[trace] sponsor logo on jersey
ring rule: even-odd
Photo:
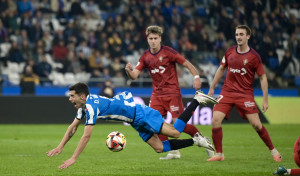
[[[159,66],[159,68],[152,69],[151,72],[153,74],[160,72],[158,73],[164,73],[166,68],[162,66]]]
[[[244,102],[245,107],[248,108],[246,107],[251,107],[255,106],[255,103],[254,102],[246,101],[248,102]]]
[[[229,68],[229,71],[233,73],[240,73],[241,75],[245,75],[247,72],[245,68],[237,69]]]

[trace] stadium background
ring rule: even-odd
[[[299,95],[300,79],[299,65],[300,61],[300,14],[298,1],[268,0],[225,1],[217,0],[196,0],[178,1],[144,0],[84,1],[76,0],[70,1],[64,0],[54,1],[44,0],[20,1],[14,0],[10,1],[4,0],[0,3],[0,69],[1,91],[0,104],[7,109],[15,107],[22,107],[18,113],[8,113],[7,118],[2,118],[0,123],[38,123],[42,114],[52,115],[58,118],[67,118],[57,122],[43,120],[39,123],[63,123],[73,118],[74,113],[67,116],[54,112],[51,108],[42,108],[42,106],[58,107],[56,111],[73,108],[66,97],[68,86],[78,81],[86,82],[90,86],[93,93],[99,94],[106,88],[105,81],[110,80],[115,93],[125,90],[132,91],[135,96],[142,97],[146,103],[151,94],[151,80],[146,70],[137,81],[129,81],[123,70],[127,61],[136,64],[140,56],[147,47],[146,37],[144,33],[147,26],[156,24],[164,27],[163,43],[172,47],[177,50],[194,64],[200,72],[203,83],[203,90],[207,93],[209,85],[218,66],[219,62],[227,48],[235,43],[234,38],[234,27],[238,24],[247,24],[252,28],[253,34],[249,44],[261,54],[269,82],[270,94],[269,102],[270,108],[264,117],[272,124],[281,123],[300,123],[299,111],[297,107],[300,103]],[[184,98],[192,97],[194,91],[192,87],[192,77],[183,67],[178,67],[179,80]],[[257,103],[261,105],[261,93],[258,80],[254,85]],[[222,85],[222,80],[215,92],[218,94]],[[20,114],[24,114],[21,121],[11,119],[20,119]],[[29,117],[28,110],[34,106]],[[235,113],[234,119],[240,119]],[[27,101],[32,103],[24,105]],[[46,102],[53,104],[42,104]]]

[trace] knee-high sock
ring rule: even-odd
[[[192,146],[194,143],[193,139],[173,139],[165,141],[161,142],[163,143],[163,148],[164,146],[163,152],[167,152],[171,150],[176,150],[187,147]]]
[[[184,132],[188,134],[192,137],[198,132],[200,131],[193,125],[191,124],[186,124],[186,125],[183,131]]]
[[[199,104],[197,100],[193,99],[193,101],[191,103],[185,110],[178,118],[175,122],[173,126],[174,126],[174,128],[178,130],[181,134],[182,133],[186,125],[186,124],[190,119],[192,114],[195,110]]]
[[[158,136],[161,141],[165,141],[168,140],[168,136],[163,135],[159,134]]]
[[[291,169],[290,175],[298,175],[299,176],[300,174],[300,169]]]
[[[258,134],[265,144],[269,149],[270,150],[274,149],[274,147],[268,132],[266,128],[263,126],[262,127],[259,131],[257,131]]]
[[[216,149],[216,153],[223,153],[222,148],[222,140],[223,136],[222,127],[218,127],[220,128],[213,128],[212,131],[212,137],[215,148]]]

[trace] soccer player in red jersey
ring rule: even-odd
[[[281,166],[272,174],[277,175],[291,175],[300,176],[300,168],[294,169],[286,169],[285,167]],[[294,160],[298,167],[300,167],[300,138],[299,136],[294,145]]]
[[[195,90],[200,89],[202,84],[198,73],[194,66],[187,60],[176,51],[170,47],[161,45],[161,37],[163,33],[163,29],[158,26],[149,26],[146,30],[147,39],[150,49],[146,50],[140,58],[138,63],[134,69],[132,63],[127,63],[125,68],[126,72],[130,79],[135,80],[145,68],[147,68],[152,78],[152,82],[153,90],[149,106],[154,109],[159,111],[162,115],[162,116],[166,116],[168,110],[172,115],[174,123],[176,119],[184,110],[178,79],[178,75],[176,69],[176,63],[180,64],[187,68],[194,77],[194,82],[193,86]],[[184,132],[192,136],[201,135],[201,134],[195,126],[190,124],[187,124],[184,130]],[[177,159],[181,157],[179,151],[170,151],[168,155],[159,159]],[[163,142],[169,138],[165,136],[159,135],[160,138]]]
[[[255,76],[255,72],[259,77],[263,96],[262,111],[265,112],[268,108],[268,85],[266,76],[260,56],[254,49],[249,47],[248,42],[251,35],[251,31],[249,27],[245,25],[238,25],[236,28],[235,35],[237,46],[233,46],[227,50],[216,73],[212,83],[210,87],[208,95],[213,95],[215,87],[224,74],[227,67],[227,75],[221,92],[218,98],[219,104],[214,105],[212,124],[212,138],[216,150],[216,154],[206,161],[220,161],[224,160],[224,156],[222,148],[222,142],[223,134],[221,125],[224,118],[228,119],[233,106],[235,106],[242,117],[248,120],[265,144],[269,149],[274,160],[278,162],[282,160],[280,153],[276,149],[273,144],[266,128],[262,124],[259,118],[257,105],[254,100],[253,88],[252,87]]]

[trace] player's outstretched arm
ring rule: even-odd
[[[75,163],[76,160],[81,153],[83,151],[87,144],[91,136],[93,129],[94,125],[87,125],[86,127],[85,125],[84,133],[72,157],[69,159],[63,162],[63,164],[59,166],[60,169],[64,169],[69,167],[70,166]]]
[[[48,156],[52,157],[54,155],[59,155],[62,151],[62,150],[65,145],[71,138],[75,133],[80,123],[80,120],[79,120],[75,118],[71,125],[68,128],[62,140],[59,145],[55,148],[47,152],[46,151],[47,155]]]
[[[126,74],[127,74],[130,79],[134,80],[140,75],[140,71],[136,69],[133,69],[133,67],[131,63],[127,63],[125,67]]]
[[[226,68],[224,66],[220,65],[217,71],[216,72],[216,73],[212,82],[210,86],[210,88],[208,94],[209,96],[213,96],[215,87],[223,76],[225,72]]]

